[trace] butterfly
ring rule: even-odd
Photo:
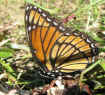
[[[31,4],[28,4],[25,9],[25,23],[27,36],[30,48],[31,51],[34,59],[39,66],[40,70],[40,75],[45,76],[43,77],[53,78],[58,76],[62,76],[69,75],[74,76],[77,74],[79,74],[84,70],[91,64],[95,62],[96,56],[98,53],[98,49],[94,42],[88,35],[78,31],[79,30],[72,30],[71,28],[67,28],[63,26],[64,25],[60,23],[47,12]]]

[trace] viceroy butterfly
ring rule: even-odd
[[[40,74],[45,77],[52,78],[59,76],[64,76],[67,74],[71,74],[69,75],[73,76],[78,73],[79,73],[85,69],[90,64],[95,62],[96,56],[98,53],[98,49],[95,45],[95,42],[89,37],[85,34],[80,32],[77,30],[73,30],[69,28],[66,28],[54,18],[51,17],[48,12],[45,11],[31,4],[29,4],[26,6],[25,15],[25,20],[26,30],[30,48],[33,56],[35,60],[38,64],[40,68]]]

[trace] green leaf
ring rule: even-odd
[[[101,59],[99,60],[90,66],[85,70],[81,73],[80,80],[82,81],[84,75],[92,70],[98,66],[99,67],[98,65],[102,63],[104,63],[105,65],[105,60],[103,59]]]
[[[5,60],[4,62],[1,58],[0,61],[1,64],[8,74],[8,78],[13,80],[16,81],[16,73],[15,72],[10,65],[10,64],[5,63]]]
[[[87,34],[92,37],[92,38],[98,42],[102,43],[101,44],[105,43],[105,40],[101,39],[103,38],[98,37],[96,33],[90,32]]]
[[[6,58],[12,56],[13,56],[13,52],[15,52],[11,49],[7,48],[0,48],[0,57],[2,58]]]
[[[105,59],[104,61],[100,63],[100,65],[103,69],[105,72]]]
[[[103,26],[101,26],[100,29],[105,30],[105,27]]]
[[[99,52],[105,52],[105,47],[101,48],[99,48]]]

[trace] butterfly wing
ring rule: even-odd
[[[72,32],[74,33],[65,33],[58,38],[56,42],[53,46],[51,50],[50,57],[52,62],[55,63],[56,63],[55,66],[59,71],[67,73],[70,72],[82,71],[83,70],[90,64],[95,62],[95,56],[97,55],[98,51],[97,47],[96,47],[94,42],[86,35],[77,31]]]
[[[31,51],[35,60],[37,60],[38,65],[46,72],[48,72],[54,70],[58,70],[62,72],[74,72],[79,70],[83,70],[88,66],[86,65],[90,64],[94,62],[95,55],[97,55],[97,48],[94,43],[89,37],[84,34],[77,31],[71,32],[71,30],[70,29],[66,29],[59,23],[57,23],[57,21],[55,19],[51,18],[49,14],[43,10],[32,5],[27,5],[25,15],[25,19],[27,34],[29,42],[30,48],[31,46]]]
[[[27,5],[25,15],[25,19],[27,34],[28,38],[32,53],[35,58],[35,60],[36,58],[38,62],[37,63],[43,68],[44,68],[45,71],[48,71],[48,69],[47,65],[51,66],[50,67],[51,70],[52,68],[52,64],[50,64],[49,60],[49,56],[50,50],[53,45],[59,36],[62,34],[61,31],[64,31],[63,27],[59,26],[59,30],[58,27],[55,27],[59,24],[55,22],[57,21],[51,20],[53,19],[49,17],[47,12],[43,12],[41,9],[34,7],[36,6],[31,5]],[[46,64],[47,63],[49,64]]]

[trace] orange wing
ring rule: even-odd
[[[95,60],[95,55],[97,55],[97,51],[98,52],[96,47],[94,46],[95,44],[91,41],[90,37],[89,39],[85,34],[75,31],[74,32],[69,34],[70,33],[65,33],[57,39],[56,43],[54,44],[50,54],[51,62],[56,63],[54,67],[55,67],[61,72],[70,73],[70,72],[72,73],[77,71],[81,71],[85,69],[88,65],[89,64],[93,63]]]
[[[59,70],[59,71],[64,73],[73,72],[80,70],[84,70],[87,66],[88,64],[93,63],[95,58],[94,56],[97,55],[97,48],[92,40],[86,35],[77,31],[72,31],[69,29],[65,28],[59,23],[55,20],[56,19],[51,18],[49,14],[43,10],[32,5],[27,5],[26,9],[25,16],[26,29],[30,47],[31,47],[31,51],[34,57],[37,61],[37,62],[44,71],[48,73],[54,71]]]

